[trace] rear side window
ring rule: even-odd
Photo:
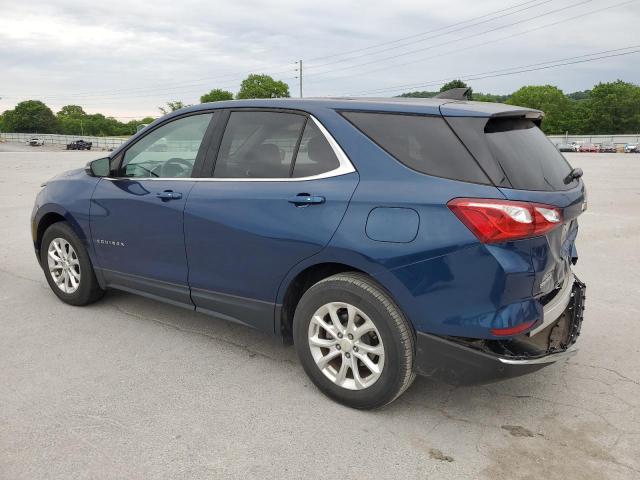
[[[221,178],[285,178],[289,177],[296,149],[306,118],[302,115],[274,112],[264,112],[249,111],[245,112],[232,112],[228,121],[221,144],[214,171],[214,177]]]
[[[331,146],[313,120],[309,119],[306,124],[295,161],[293,176],[297,178],[317,175],[339,168],[339,162]]]
[[[568,163],[544,134],[531,120],[522,119],[494,118],[487,122],[484,130],[489,149],[514,189],[551,191],[556,190],[565,190],[575,186],[575,181],[566,186],[564,180],[570,172],[571,168]]]
[[[489,184],[489,179],[450,128],[442,117],[400,114],[361,112],[342,112],[343,116],[372,140],[403,164],[412,169],[425,174],[457,180],[476,183]]]

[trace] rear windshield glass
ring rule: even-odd
[[[494,118],[487,122],[484,131],[489,148],[494,158],[501,167],[513,188],[527,190],[564,190],[574,187],[575,183],[565,184],[564,180],[572,170],[569,164],[542,132],[532,121],[524,119]]]
[[[358,112],[341,112],[345,118],[377,144],[406,166],[416,171],[430,175],[468,182],[487,184],[491,182],[464,146],[446,123],[442,117],[384,113]]]

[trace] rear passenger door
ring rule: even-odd
[[[189,196],[185,210],[185,234],[192,299],[198,309],[267,331],[273,331],[273,314],[278,287],[286,274],[294,265],[318,252],[328,243],[339,224],[358,181],[358,175],[344,153],[320,123],[311,116],[297,112],[258,110],[237,110],[224,113],[226,126],[218,132],[217,151],[208,152],[215,161],[210,168],[210,176],[197,181]]]

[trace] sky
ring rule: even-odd
[[[158,107],[168,101],[199,102],[200,95],[216,87],[238,92],[241,80],[251,73],[266,73],[289,84],[291,96],[299,96],[296,60],[303,59],[303,96],[392,96],[411,90],[438,90],[443,83],[454,78],[466,79],[475,91],[506,94],[526,85],[553,84],[567,92],[589,89],[598,82],[620,79],[640,85],[640,53],[629,53],[640,50],[640,0],[482,0],[343,1],[300,2],[280,0],[151,1],[141,0],[94,2],[83,0],[0,0],[0,113],[25,99],[41,99],[55,111],[68,104],[81,105],[88,113],[98,112],[124,120],[159,115]],[[570,65],[546,68],[563,62]]]

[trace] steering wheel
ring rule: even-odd
[[[174,157],[166,161],[162,166],[162,177],[181,177],[190,175],[193,168],[193,164],[187,160],[178,157]]]

